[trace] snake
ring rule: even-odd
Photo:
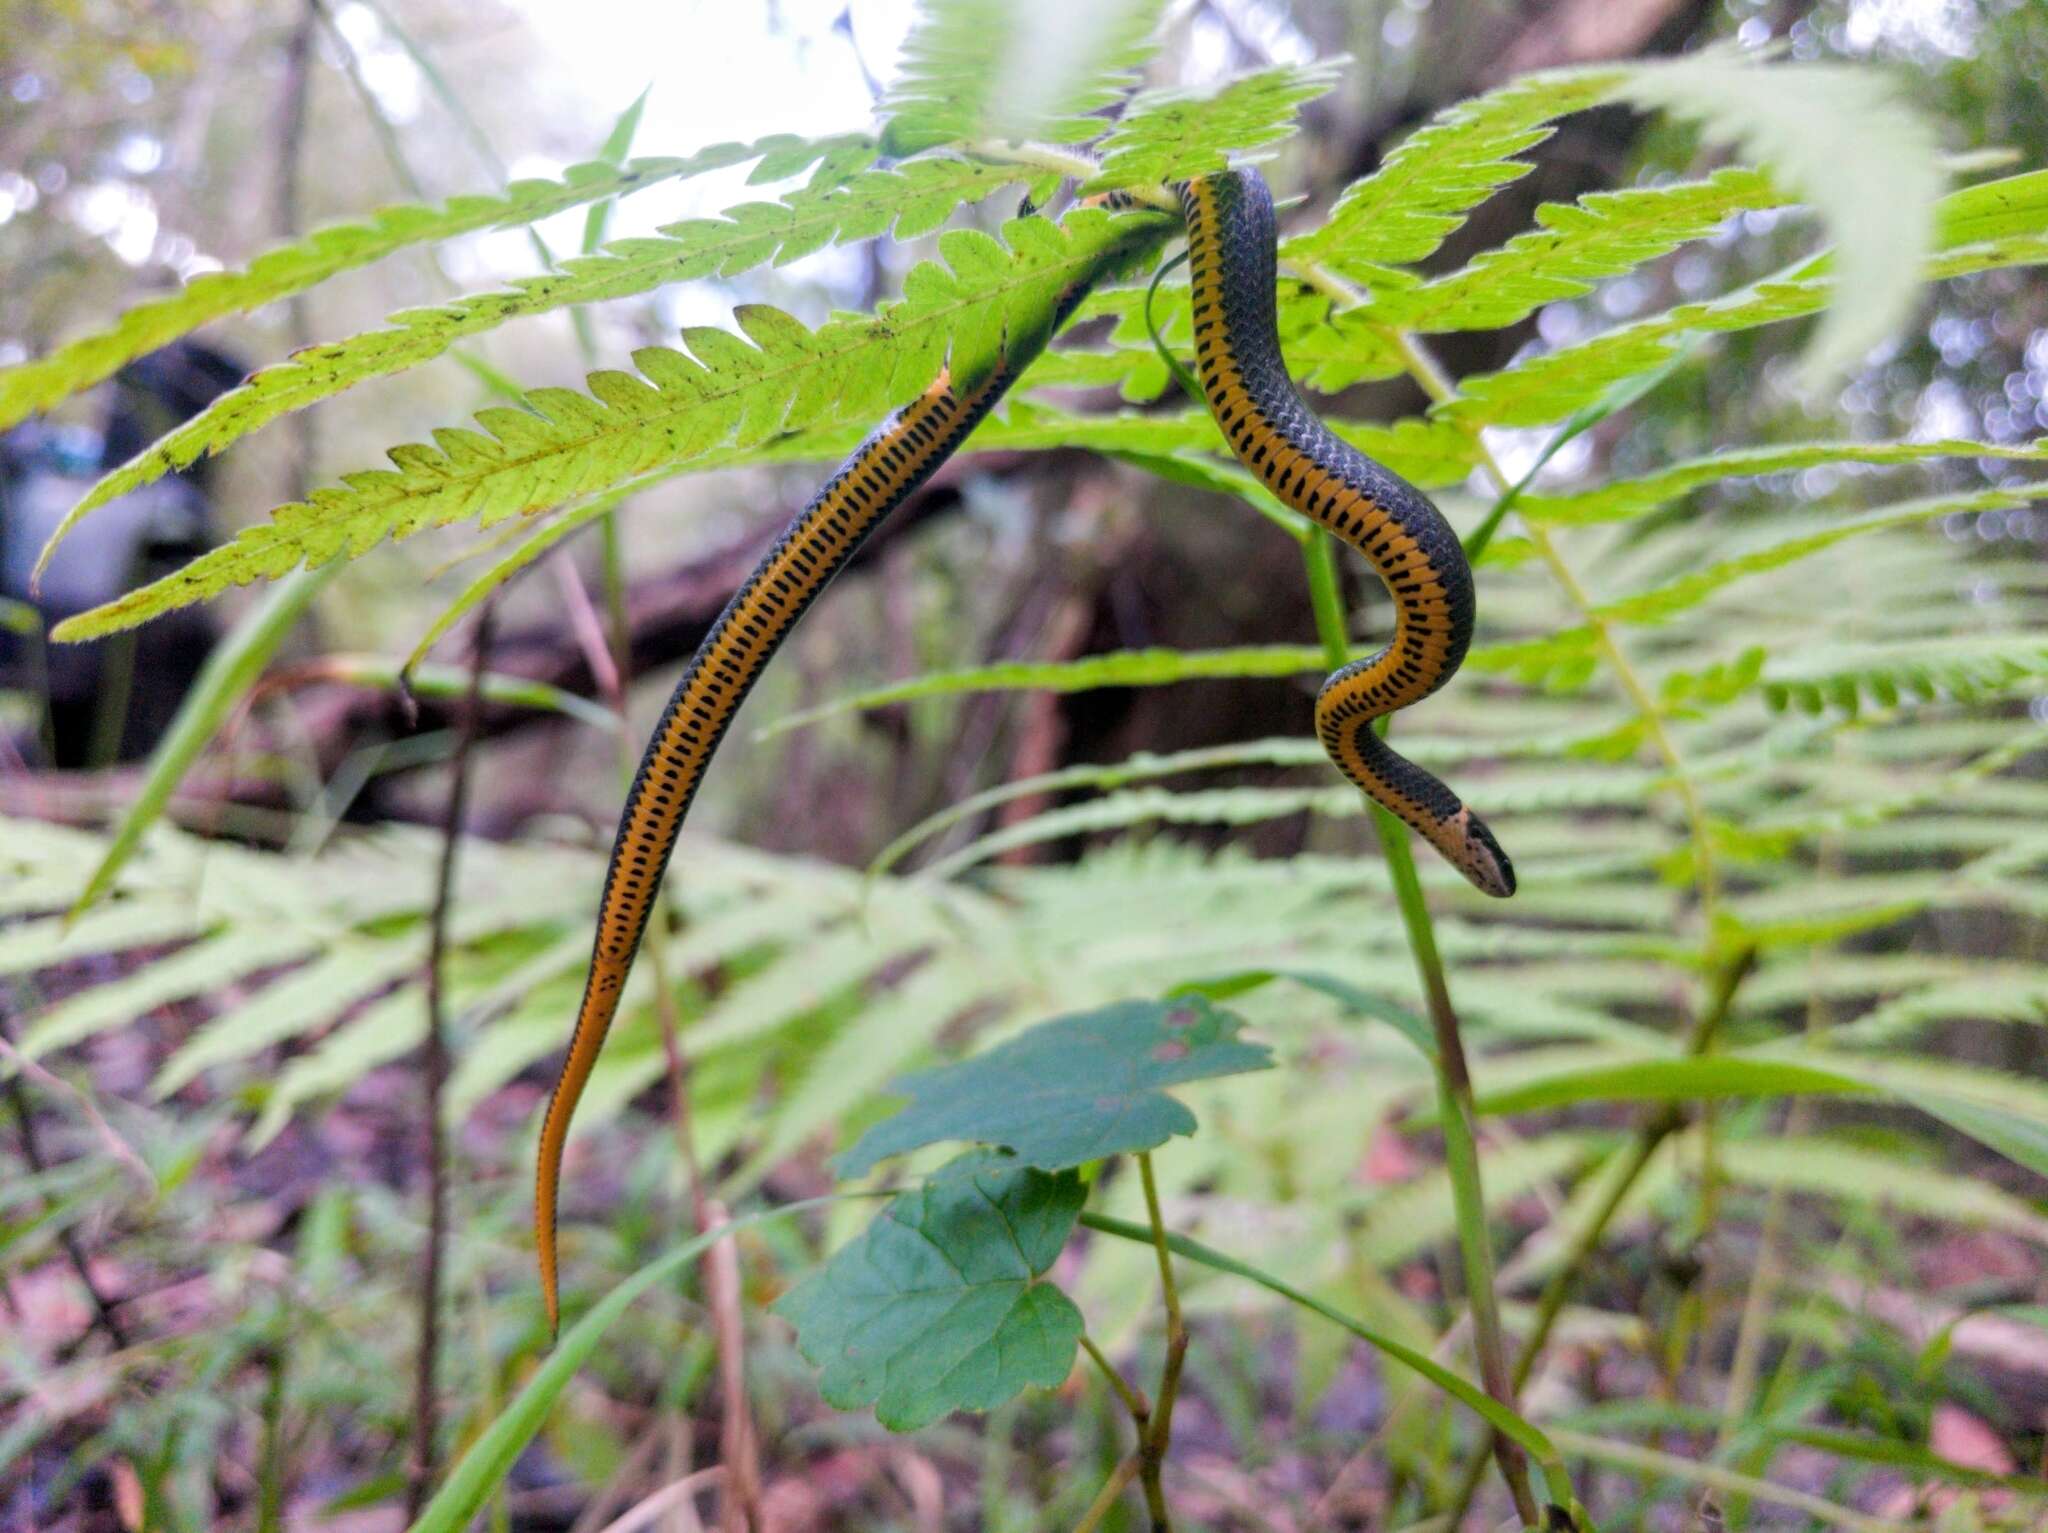
[[[1281,503],[1343,540],[1368,560],[1394,599],[1394,633],[1380,652],[1333,672],[1319,691],[1314,712],[1318,737],[1339,772],[1423,837],[1481,891],[1504,898],[1516,889],[1512,864],[1486,825],[1436,776],[1398,754],[1374,728],[1375,722],[1432,694],[1456,673],[1471,643],[1476,607],[1472,572],[1455,533],[1427,496],[1328,430],[1294,388],[1280,348],[1276,310],[1277,236],[1273,198],[1259,171],[1236,168],[1190,179],[1166,191],[1187,236],[1196,374],[1204,401],[1236,457]],[[626,796],[604,880],[590,965],[571,1040],[543,1123],[536,1172],[535,1239],[548,1321],[559,1326],[557,1215],[562,1163],[571,1120],[609,1031],[689,807],[742,702],[792,630],[875,528],[955,452],[1097,284],[1155,249],[1174,229],[1173,217],[1129,193],[1085,199],[1107,211],[1137,213],[1057,295],[1050,326],[1005,345],[980,377],[955,380],[948,365],[921,395],[875,428],[829,478],[744,580],[705,636],[662,710]]]

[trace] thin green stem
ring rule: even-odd
[[[1758,1246],[1733,1345],[1720,1427],[1715,1444],[1716,1456],[1725,1447],[1742,1417],[1746,1414],[1760,1375],[1763,1350],[1783,1267],[1780,1249],[1789,1206],[1786,1187],[1772,1187],[1759,1228]],[[1828,1010],[1824,994],[1817,986],[1808,996],[1805,1021],[1807,1035],[1810,1039],[1827,1030]],[[1801,1098],[1788,1108],[1782,1132],[1788,1138],[1802,1134],[1808,1125],[1811,1103]],[[1840,872],[1840,847],[1832,840],[1822,846],[1819,862],[1823,875]],[[1809,958],[1809,964],[1818,962],[1818,948]]]
[[[285,1410],[290,1349],[274,1342],[261,1354],[266,1380],[261,1416],[261,1441],[259,1451],[259,1490],[256,1533],[280,1533],[285,1526],[283,1510],[287,1497],[289,1447],[285,1430]],[[280,1307],[289,1303],[288,1299],[280,1299]]]
[[[1101,168],[1097,161],[1085,154],[1036,142],[1001,140],[980,140],[966,146],[968,153],[981,158],[1042,169],[1084,183],[1096,176]],[[1118,189],[1151,207],[1179,215],[1179,199],[1165,185],[1135,185]]]
[[[1081,1339],[1081,1348],[1096,1366],[1132,1417],[1142,1439],[1148,1427],[1151,1414],[1150,1406],[1142,1392],[1129,1383],[1094,1341],[1084,1333]]]
[[[1514,1396],[1495,1286],[1495,1270],[1476,1146],[1474,1096],[1460,1030],[1405,825],[1376,801],[1369,805],[1429,1010],[1434,1034],[1440,1112],[1481,1380],[1490,1396],[1512,1411]],[[1319,528],[1304,547],[1304,560],[1319,637],[1333,669],[1349,662],[1348,630],[1329,533]],[[1495,1433],[1492,1447],[1519,1515],[1527,1526],[1538,1520],[1525,1457],[1518,1445]]]
[[[1550,1435],[1562,1451],[1642,1474],[1674,1478],[1728,1494],[1740,1495],[1790,1508],[1815,1520],[1858,1533],[1907,1533],[1907,1524],[1862,1514],[1824,1499],[1723,1468],[1636,1445],[1555,1428]]]
[[[630,673],[631,649],[631,632],[626,605],[623,542],[619,526],[619,513],[615,510],[599,519],[603,581],[609,642],[615,669],[620,678],[623,695]]]
[[[1482,1388],[1442,1365],[1432,1357],[1336,1309],[1269,1272],[1178,1233],[1166,1235],[1168,1249],[1188,1261],[1252,1283],[1354,1335],[1390,1359],[1415,1372],[1521,1445],[1542,1467],[1553,1502],[1576,1519],[1571,1525],[1585,1533],[1593,1533],[1574,1497],[1573,1488],[1557,1450],[1540,1429],[1487,1394]],[[1136,1244],[1155,1246],[1155,1232],[1146,1226],[1083,1210],[1078,1221],[1085,1228]]]
[[[1159,1269],[1167,1320],[1166,1351],[1149,1429],[1141,1433],[1138,1471],[1155,1533],[1171,1533],[1171,1522],[1163,1491],[1162,1469],[1171,1439],[1172,1420],[1188,1344],[1188,1339],[1151,1157],[1142,1151],[1137,1157],[1152,1241]]]
[[[1074,1529],[1074,1533],[1093,1533],[1139,1473],[1140,1468],[1139,1459],[1135,1455],[1120,1462]]]
[[[1535,1318],[1516,1358],[1512,1385],[1518,1390],[1525,1385],[1589,1259],[1600,1246],[1611,1223],[1667,1138],[1683,1125],[1683,1118],[1674,1103],[1650,1109],[1644,1116],[1605,1196],[1556,1266],[1539,1297]],[[1685,1042],[1685,1054],[1694,1058],[1709,1053],[1742,983],[1754,970],[1757,952],[1751,947],[1743,949],[1719,974],[1712,995],[1696,1015]],[[1451,1507],[1451,1526],[1459,1525],[1471,1505],[1486,1462],[1483,1452],[1467,1464]]]

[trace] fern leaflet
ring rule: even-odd
[[[721,143],[686,158],[642,158],[621,165],[593,162],[571,166],[558,181],[526,180],[511,183],[502,194],[456,197],[439,207],[406,205],[384,208],[364,220],[328,226],[294,242],[261,253],[244,270],[201,274],[176,293],[132,307],[114,325],[71,341],[47,356],[0,371],[0,430],[106,378],[128,362],[206,324],[306,290],[339,273],[365,266],[406,248],[478,231],[533,223],[569,208],[628,195],[653,185],[760,159],[753,180],[762,181],[794,176],[824,158],[837,165],[873,158],[868,139],[855,136],[810,141],[776,134],[751,144]]]
[[[433,449],[417,443],[392,450],[393,469],[351,474],[342,488],[319,491],[153,584],[61,624],[52,636],[75,639],[118,630],[237,585],[360,553],[379,542],[472,516],[483,525],[609,487],[652,468],[705,454],[718,446],[752,447],[783,431],[872,418],[921,391],[949,360],[956,378],[970,379],[992,366],[1005,341],[1020,354],[1041,343],[1060,290],[1120,255],[1154,242],[1163,221],[1080,209],[1061,226],[1034,217],[1007,224],[1008,247],[977,231],[953,231],[940,241],[946,264],[924,263],[907,275],[904,298],[872,317],[834,321],[815,332],[770,306],[746,306],[736,313],[746,339],[709,327],[685,331],[692,353],[648,347],[634,356],[645,377],[606,371],[589,376],[590,395],[545,388],[526,395],[527,409],[492,408],[476,416],[486,431],[442,430]]]
[[[1633,102],[1701,124],[1709,141],[1734,145],[1773,168],[1781,181],[1817,210],[1834,239],[1832,301],[1806,352],[1804,372],[1815,385],[1850,366],[1902,321],[1916,297],[1933,237],[1933,210],[1944,186],[1933,128],[1881,75],[1854,67],[1799,64],[1764,69],[1725,54],[1709,52],[1631,71],[1619,92]]]
[[[1819,647],[1773,664],[1762,682],[1765,701],[1777,710],[1796,708],[1817,715],[1831,708],[1855,716],[1866,698],[1879,707],[1892,709],[1911,696],[1930,701],[1945,697],[1970,702],[2048,675],[2048,638],[2030,632],[1914,639],[1910,641]]]
[[[731,276],[766,263],[783,264],[836,241],[856,241],[891,232],[905,239],[937,229],[957,210],[1027,176],[1026,170],[940,157],[862,172],[842,184],[808,187],[778,202],[739,204],[718,217],[665,225],[659,237],[617,240],[598,255],[568,259],[560,272],[520,280],[512,290],[472,295],[445,307],[409,310],[390,316],[395,326],[313,346],[258,373],[98,482],[69,514],[56,536],[61,539],[81,517],[127,492],[225,447],[288,412],[308,407],[357,385],[431,361],[460,340],[513,320],[575,305],[627,297],[694,276]]]
[[[1513,157],[1547,139],[1551,120],[1600,104],[1628,73],[1612,68],[1528,74],[1487,95],[1450,107],[1402,143],[1378,170],[1346,189],[1323,228],[1283,243],[1283,259],[1324,265],[1349,280],[1372,287],[1413,282],[1384,268],[1418,262],[1432,254],[1471,208],[1534,167]]]
[[[1956,440],[1925,442],[1810,442],[1732,449],[1675,464],[1641,478],[1614,481],[1594,489],[1559,495],[1525,494],[1516,504],[1517,513],[1530,523],[1551,526],[1580,526],[1631,520],[1663,508],[1698,488],[1721,481],[1839,465],[1894,466],[1948,458],[2033,461],[2048,460],[2048,440],[2025,444],[1998,444]]]
[[[1572,204],[1545,204],[1536,211],[1540,229],[1516,236],[1504,246],[1481,254],[1463,269],[1413,288],[1391,290],[1377,297],[1371,314],[1378,323],[1424,332],[1494,329],[1515,324],[1546,303],[1585,295],[1599,279],[1627,273],[1685,243],[1713,233],[1732,213],[1773,206],[1782,201],[1768,177],[1752,169],[1732,166],[1703,181],[1591,194]]]
[[[892,155],[989,139],[1036,139],[1068,144],[1095,137],[1104,125],[1094,114],[1121,98],[1152,51],[1162,0],[1100,0],[1061,7],[1055,16],[1031,15],[1014,0],[954,0],[946,5],[929,5],[903,46],[898,76],[881,103],[884,148]]]
[[[1662,623],[1746,577],[1779,569],[1857,536],[1953,514],[2002,509],[2025,504],[2028,498],[2024,491],[1992,490],[1970,495],[1943,497],[1907,503],[1820,527],[1790,534],[1775,532],[1765,541],[1746,552],[1714,562],[1661,585],[1595,608],[1596,614],[1606,620],[1635,623]]]
[[[1619,381],[1643,375],[1670,361],[1679,346],[1694,335],[1745,330],[1814,314],[1827,305],[1829,257],[1824,255],[1716,299],[1681,306],[1492,373],[1464,378],[1459,393],[1435,412],[1473,425],[1525,426],[1547,424],[1589,405]],[[1941,280],[2004,267],[2048,264],[2048,193],[2032,174],[1953,192],[1935,205],[1935,253],[1924,268],[1928,280]],[[1995,231],[1988,240],[1975,237],[1987,230]]]
[[[1139,94],[1099,148],[1102,158],[1101,172],[1083,187],[1089,191],[1144,184],[1159,184],[1224,169],[1228,152],[1261,147],[1292,136],[1300,106],[1329,92],[1348,60],[1332,59],[1305,65],[1280,66],[1242,76],[1209,90],[1161,90]]]

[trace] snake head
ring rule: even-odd
[[[1517,879],[1511,860],[1484,822],[1467,810],[1467,859],[1461,869],[1473,883],[1485,893],[1500,898],[1511,897],[1517,890]]]

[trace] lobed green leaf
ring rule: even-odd
[[[917,1189],[895,1198],[860,1236],[774,1306],[796,1327],[799,1350],[821,1371],[821,1391],[829,1404],[846,1411],[874,1405],[879,1423],[893,1431],[912,1431],[954,1410],[992,1410],[1028,1387],[1055,1388],[1070,1373],[1084,1324],[1078,1308],[1045,1276],[1063,1249],[1088,1194],[1076,1173],[1049,1174],[976,1152],[953,1162]]]
[[[862,1177],[883,1159],[949,1139],[999,1147],[1023,1164],[1054,1172],[1119,1154],[1151,1150],[1196,1128],[1195,1116],[1162,1088],[1186,1082],[1271,1067],[1270,1050],[1239,1040],[1242,1020],[1195,995],[1166,1001],[1132,1001],[1041,1023],[993,1049],[958,1063],[904,1078],[894,1088],[912,1100],[902,1111],[872,1128],[834,1164],[842,1178]]]

